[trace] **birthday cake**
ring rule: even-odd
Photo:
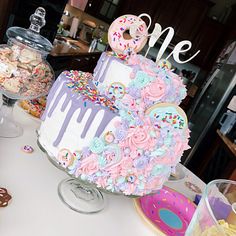
[[[39,132],[39,142],[51,157],[55,157],[57,162],[71,175],[94,184],[98,187],[112,192],[140,196],[154,192],[162,187],[163,183],[167,180],[171,172],[179,161],[184,151],[189,148],[188,144],[189,132],[185,113],[178,105],[186,95],[186,90],[179,76],[173,73],[170,69],[158,66],[157,64],[141,55],[136,54],[144,45],[146,38],[139,38],[122,41],[115,30],[119,25],[125,30],[133,24],[139,23],[139,32],[144,32],[148,29],[141,18],[131,15],[127,15],[119,18],[112,24],[109,30],[109,41],[114,53],[102,53],[93,74],[79,71],[65,71],[56,80],[48,96],[46,109],[42,117],[42,122]]]

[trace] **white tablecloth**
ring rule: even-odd
[[[67,176],[64,172],[56,168],[50,163],[45,155],[37,146],[35,130],[39,127],[40,123],[27,114],[20,108],[16,106],[14,112],[17,119],[22,125],[24,129],[24,135],[18,138],[8,139],[0,138],[0,187],[6,187],[12,196],[12,200],[6,208],[0,208],[0,236],[64,236],[68,235],[79,236],[145,236],[151,236],[155,234],[148,226],[144,224],[134,207],[132,199],[120,196],[106,195],[107,201],[106,207],[102,212],[91,215],[80,214],[75,212],[62,203],[57,194],[57,187],[59,182]],[[191,199],[195,198],[195,193],[186,188],[184,182],[187,180],[183,180],[176,183],[167,183],[167,185],[181,192]],[[186,179],[196,183],[200,188],[204,189],[204,183],[185,168],[186,175]],[[27,154],[21,151],[21,147],[27,144],[33,146],[35,150],[32,154]]]

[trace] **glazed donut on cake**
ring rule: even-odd
[[[113,51],[119,54],[124,54],[124,52],[133,52],[137,53],[137,52],[141,51],[147,42],[147,32],[147,28],[146,24],[140,17],[133,15],[125,15],[118,18],[113,22],[109,28],[108,33],[108,40],[109,44]],[[137,37],[135,38],[125,39],[124,37],[124,33],[127,33],[131,26],[138,23],[141,23],[139,27],[138,28]]]

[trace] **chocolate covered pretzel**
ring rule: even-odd
[[[3,188],[0,188],[0,207],[4,207],[8,206],[8,203],[11,199],[12,198],[11,195],[8,194],[7,189]]]

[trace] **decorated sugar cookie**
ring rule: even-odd
[[[147,109],[146,114],[153,120],[154,120],[156,126],[159,126],[157,127],[162,128],[162,126],[166,126],[166,124],[170,124],[172,126],[176,129],[186,129],[187,127],[187,117],[184,111],[178,106],[174,104],[168,103],[159,103],[161,104],[156,104]]]
[[[175,166],[179,162],[183,152],[189,148],[188,144],[189,132],[187,125],[187,118],[185,113],[179,106],[169,103],[162,103],[160,104],[156,104],[147,109],[145,113],[151,120],[152,124],[158,129],[160,133],[159,139],[161,143],[159,147],[154,151],[154,155],[160,156],[167,157],[159,160],[159,164],[167,164]]]
[[[120,98],[124,97],[125,93],[125,87],[122,83],[118,82],[113,82],[115,83],[112,83],[108,89],[108,97],[112,99],[122,99]]]
[[[129,52],[136,52],[136,53],[142,50],[142,49],[145,45],[147,41],[147,30],[147,26],[145,22],[139,17],[134,15],[123,15],[115,20],[111,25],[109,28],[108,33],[108,40],[109,44],[113,51],[119,54],[126,54]],[[139,32],[136,32],[137,37],[135,38],[130,37],[129,39],[125,39],[124,37],[124,33],[129,34],[129,33],[130,28],[135,24],[139,24],[138,31]]]
[[[114,134],[110,131],[109,130],[106,134],[105,132],[104,139],[107,144],[109,144],[113,143],[114,139],[115,139]]]
[[[63,166],[65,168],[66,168],[72,165],[74,160],[74,155],[67,149],[61,149],[59,153],[58,152],[58,157],[57,157],[59,164]]]

